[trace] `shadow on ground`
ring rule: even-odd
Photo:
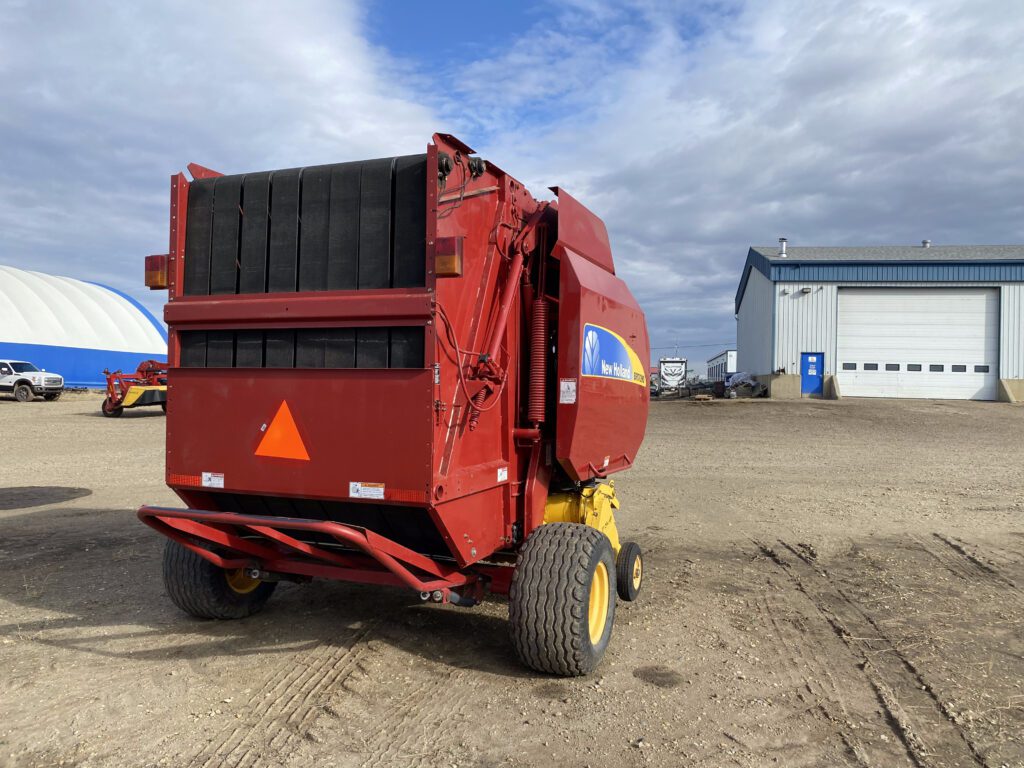
[[[519,665],[509,639],[504,604],[488,602],[471,610],[422,604],[417,595],[403,590],[319,581],[301,585],[282,582],[263,613],[240,621],[201,621],[186,616],[172,604],[163,589],[160,569],[164,540],[143,526],[131,511],[74,508],[20,515],[0,521],[0,560],[4,561],[8,578],[0,579],[0,598],[44,614],[44,618],[0,625],[0,637],[53,646],[67,651],[132,660],[193,660],[224,655],[286,653],[336,642],[356,627],[370,628],[363,640],[387,643],[406,652],[450,666],[517,677],[533,676]]]
[[[88,412],[73,414],[78,417],[95,418],[118,418],[122,419],[137,418],[164,417],[165,415],[164,411],[157,407],[137,407],[125,409],[120,417],[109,417],[104,415],[97,406],[96,410]]]
[[[68,502],[72,500],[92,495],[92,489],[77,487],[49,486],[22,486],[18,487],[0,488],[0,510],[14,510]]]

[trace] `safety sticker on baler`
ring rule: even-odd
[[[385,484],[381,483],[353,482],[349,482],[349,496],[352,498],[373,499],[384,500]]]
[[[593,377],[620,380],[643,386],[647,385],[646,370],[639,357],[623,338],[609,329],[588,323],[584,328],[581,372],[584,377]]]
[[[559,400],[559,404],[575,404],[577,399],[577,380],[574,378],[564,378],[560,380]]]
[[[224,489],[224,473],[216,472],[201,472],[201,483],[203,487]]]

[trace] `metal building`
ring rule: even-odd
[[[107,286],[0,265],[0,358],[28,361],[40,368],[63,375],[67,386],[105,386],[104,368],[134,371],[139,363],[147,359],[167,360],[167,333],[161,323],[138,302],[127,295]]]
[[[726,350],[706,361],[707,371],[706,376],[709,381],[725,381],[728,376],[738,372],[737,365],[737,354],[736,350]]]
[[[774,394],[996,400],[1024,400],[1024,246],[933,246],[926,240],[920,246],[852,247],[789,247],[783,238],[778,247],[750,247],[735,299],[738,369],[767,378]]]

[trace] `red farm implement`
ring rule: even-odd
[[[522,661],[540,672],[583,675],[598,665],[611,636],[617,598],[635,599],[643,573],[639,546],[619,540],[614,514],[620,505],[610,475],[631,467],[643,438],[648,410],[648,338],[643,312],[615,270],[604,223],[562,189],[548,202],[537,201],[520,183],[449,134],[436,134],[424,154],[240,175],[222,175],[196,165],[172,178],[170,254],[151,258],[152,287],[168,287],[169,385],[175,402],[167,421],[167,481],[188,508],[142,507],[139,518],[169,538],[163,567],[168,593],[178,606],[197,617],[239,618],[260,610],[280,580],[334,579],[411,588],[425,599],[471,607],[488,592],[509,596],[512,639]]]
[[[166,412],[167,392],[167,364],[154,360],[148,360],[139,364],[138,369],[134,372],[126,374],[119,370],[112,372],[108,370],[103,371],[106,378],[106,396],[101,406],[102,415],[109,417],[120,417],[125,409],[146,406],[159,406]]]

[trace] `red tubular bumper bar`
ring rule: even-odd
[[[314,520],[144,506],[136,512],[142,522],[223,569],[256,568],[270,572],[367,583],[403,586],[422,592],[466,587],[476,583],[479,577],[442,564],[371,531],[335,522]],[[341,543],[359,550],[363,554],[334,552],[296,539],[285,531],[323,532]],[[214,545],[224,556],[199,545],[199,541]]]

